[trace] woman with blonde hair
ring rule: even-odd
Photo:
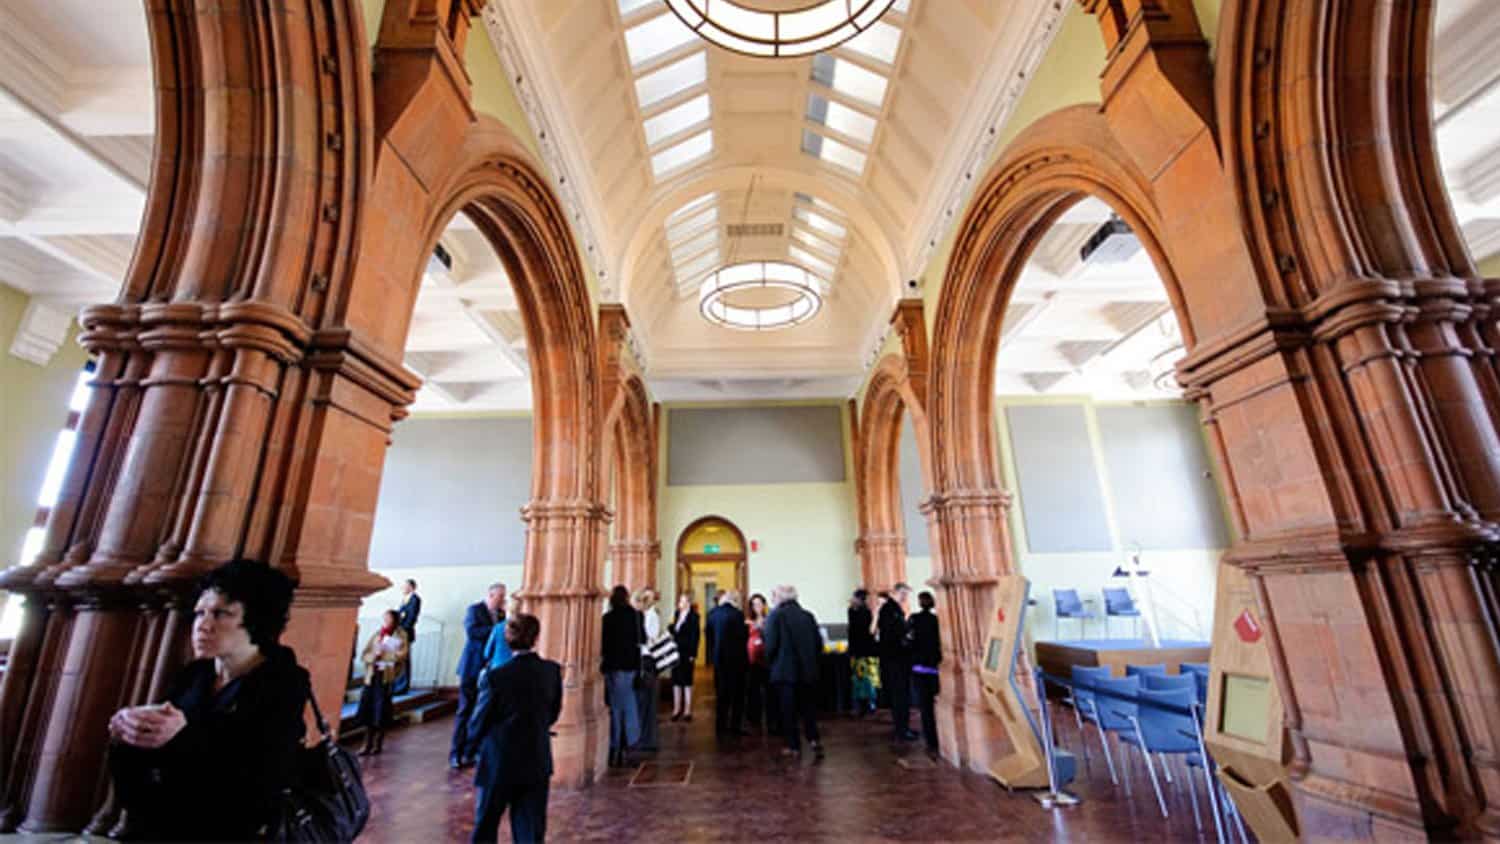
[[[640,739],[636,749],[647,752],[659,750],[658,725],[659,682],[653,664],[643,666],[642,678],[635,688],[636,707],[640,722]],[[650,644],[655,642],[661,635],[661,620],[656,608],[658,596],[650,587],[644,587],[635,594],[633,602],[637,610],[642,614],[646,640],[641,647],[642,661],[646,660]]]
[[[692,698],[695,663],[700,641],[701,627],[699,616],[689,593],[684,592],[679,597],[677,611],[671,626],[671,633],[678,647],[679,660],[673,668],[672,675],[674,710],[670,720],[692,722]]]

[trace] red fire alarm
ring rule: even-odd
[[[759,548],[758,540],[752,539],[750,543],[750,550],[753,552],[758,552]]]
[[[1262,634],[1261,626],[1249,609],[1245,609],[1234,621],[1233,626],[1239,638],[1246,643],[1253,643],[1258,641]]]

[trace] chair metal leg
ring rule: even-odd
[[[1109,749],[1106,735],[1099,718],[1097,703],[1092,704],[1094,715],[1094,721],[1098,734],[1102,750],[1104,754],[1111,781],[1113,785],[1118,786],[1119,782]]]
[[[1200,811],[1196,801],[1196,796],[1195,781],[1190,772],[1183,778],[1187,781],[1189,793],[1189,798],[1193,813],[1195,829],[1201,832],[1202,828]]]
[[[1075,692],[1069,689],[1069,702],[1073,710],[1075,717],[1075,722],[1080,743],[1080,749],[1087,771],[1089,767],[1089,757],[1085,732],[1079,708],[1080,704]]]
[[[1168,784],[1174,783],[1165,754],[1158,753],[1158,758],[1162,764],[1162,768],[1165,779]]]
[[[1156,773],[1155,765],[1150,752],[1145,749],[1143,737],[1140,731],[1138,722],[1132,718],[1132,724],[1134,728],[1142,755],[1145,760],[1153,789],[1163,818],[1169,817],[1169,815]]]

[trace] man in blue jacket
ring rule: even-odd
[[[466,639],[457,670],[459,681],[459,699],[450,749],[449,763],[451,768],[462,768],[473,764],[474,760],[468,749],[468,723],[478,695],[478,678],[484,666],[484,649],[494,626],[504,619],[506,588],[504,583],[494,583],[489,588],[486,598],[469,606],[466,611],[464,625]]]
[[[533,651],[541,628],[536,617],[518,612],[505,624],[504,635],[514,655],[510,661],[485,675],[469,728],[470,741],[479,747],[475,784],[477,790],[473,842],[496,842],[499,822],[506,811],[510,811],[512,836],[515,842],[542,842],[545,838],[547,805],[553,765],[549,730],[560,716],[562,696],[561,669],[558,663],[541,658]]]
[[[716,735],[721,738],[747,735],[742,726],[745,698],[745,682],[748,669],[748,629],[744,614],[739,608],[739,594],[730,589],[721,596],[719,605],[708,614],[705,626],[707,660],[714,668],[716,699]]]

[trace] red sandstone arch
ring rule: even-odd
[[[1014,570],[1006,517],[1010,496],[1002,487],[994,434],[994,366],[1005,307],[1033,248],[1067,208],[1088,194],[1105,201],[1133,228],[1152,257],[1178,317],[1187,346],[1194,344],[1193,324],[1161,236],[1163,225],[1146,177],[1139,172],[1097,108],[1080,106],[1061,110],[1034,123],[1014,141],[980,186],[961,225],[942,289],[934,325],[927,423],[931,459],[931,499],[925,504],[934,541],[934,581],[945,594],[938,600],[949,608],[950,630],[943,642],[953,658],[944,661],[949,693],[941,729],[945,755],[983,771],[1005,742],[985,712],[977,672],[996,578]]]
[[[931,458],[926,413],[911,384],[906,356],[892,353],[881,358],[872,371],[859,414],[858,461],[860,545],[863,584],[872,591],[887,590],[897,582],[904,580],[907,550],[900,482],[900,443],[903,418],[909,415],[916,437],[923,476],[923,489],[931,490]]]
[[[656,585],[656,561],[661,550],[656,534],[656,465],[657,445],[650,401],[644,382],[639,375],[630,374],[621,384],[605,418],[606,454],[612,462],[612,471],[606,472],[606,484],[612,479],[615,496],[614,539],[609,548],[614,582],[627,585],[633,591],[643,587]]]

